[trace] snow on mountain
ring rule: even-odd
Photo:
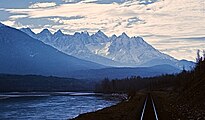
[[[43,30],[43,31],[37,34],[35,35],[37,36],[30,36],[36,39],[38,39],[47,44],[52,46],[57,49],[69,55],[71,55],[78,58],[90,61],[104,65],[109,66],[119,66],[122,64],[99,55],[95,54],[91,53],[93,52],[89,50],[86,45],[93,43],[93,44],[97,44],[100,42],[95,42],[94,39],[93,40],[87,32],[76,33],[73,35],[67,35],[63,34],[60,30],[53,34],[52,34],[47,30]],[[26,31],[23,29],[20,30],[30,35],[31,34],[30,31]]]
[[[34,38],[35,38],[36,34],[29,28],[21,28],[21,32],[22,30],[23,32],[28,34],[30,36]]]
[[[67,76],[68,73],[71,72],[78,70],[83,70],[104,68],[104,66],[91,62],[79,59],[72,56],[67,55],[52,47],[38,40],[34,39],[28,35],[19,30],[6,26],[2,26],[4,27],[0,27],[0,67],[0,73],[15,74],[31,74],[48,75],[63,76]],[[43,33],[50,35],[48,31],[44,31]],[[29,29],[25,29],[23,30],[30,31]]]
[[[43,29],[40,33],[38,33],[36,38],[39,39],[37,38],[41,38],[42,41],[47,44],[51,44],[49,43],[52,42],[52,38],[50,37],[52,37],[52,33],[47,29]]]
[[[93,42],[102,43],[109,42],[110,41],[108,37],[101,31],[99,30],[98,32],[92,35],[91,34],[91,38],[95,41]]]
[[[114,35],[110,37],[106,36],[101,30],[96,33],[90,36],[87,32],[76,33],[73,35],[69,35],[63,34],[60,30],[53,34],[49,30],[45,29],[41,32],[35,35],[36,36],[30,35],[31,31],[20,29],[24,32],[31,36],[44,42],[69,55],[71,55],[81,59],[87,60],[101,64],[110,66],[115,67],[135,67],[139,66],[148,67],[156,65],[168,64],[181,69],[184,67],[188,69],[193,68],[194,64],[190,62],[181,62],[170,56],[162,53],[143,40],[143,38],[139,37],[130,37],[125,33],[123,33],[119,36]]]
[[[59,37],[64,36],[64,35],[61,30],[59,30],[53,34],[55,35],[53,36]]]
[[[141,37],[133,37],[131,38],[129,37],[124,33],[112,41],[111,45],[109,47],[109,54],[106,56],[104,57],[107,57],[111,59],[116,61],[120,61],[124,63],[129,64],[132,66],[138,66],[152,59],[158,58],[161,59],[170,59],[174,61],[175,61],[174,58],[171,57],[162,53],[155,49],[150,45],[144,41]]]

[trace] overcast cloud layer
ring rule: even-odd
[[[54,32],[60,29],[65,33],[72,34],[75,32],[83,31],[87,31],[91,33],[101,30],[110,36],[114,34],[118,35],[125,31],[130,36],[141,36],[148,42],[159,50],[172,56],[178,59],[182,59],[195,60],[196,52],[197,49],[205,49],[205,0],[130,0],[61,0],[20,0],[16,1],[12,0],[0,0],[0,21],[7,25],[19,28],[24,27],[29,27],[36,32],[40,32],[42,29],[47,28],[53,32]]]

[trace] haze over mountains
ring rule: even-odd
[[[103,32],[99,31],[96,34],[90,35],[86,32],[78,33],[73,34],[75,35],[67,35],[63,34],[60,30],[53,34],[49,30],[45,29],[40,33],[36,34],[29,29],[28,28],[19,30],[11,27],[0,24],[0,67],[0,73],[11,74],[18,74],[22,75],[29,74],[50,76],[70,77],[82,79],[93,79],[98,80],[102,79],[106,77],[113,78],[120,78],[134,76],[140,76],[144,77],[149,76],[153,76],[170,73],[175,73],[179,72],[182,66],[185,66],[187,69],[192,67],[194,63],[183,60],[184,61],[179,61],[167,55],[160,52],[147,43],[140,37],[134,37],[130,38],[124,32],[122,35],[118,36],[107,37]]]
[[[86,32],[77,33],[77,32],[73,35],[68,35],[64,34],[59,30],[53,34],[47,29],[42,30],[40,33],[36,34],[32,32],[30,28],[23,28],[20,30],[26,33],[32,37],[52,46],[61,51],[69,55],[74,56],[78,58],[90,61],[104,65],[108,66],[117,67],[151,67],[151,66],[167,64],[175,67],[179,69],[189,69],[193,67],[193,63],[185,60],[180,61],[168,55],[162,53],[154,48],[146,42],[140,37],[130,37],[125,33],[123,33],[119,36],[113,35],[110,37],[106,36],[102,31],[98,31],[97,33],[90,35]]]
[[[38,40],[34,39],[26,34],[14,28],[9,27],[2,24],[0,24],[0,59],[0,73],[19,74],[36,74],[47,75],[66,76],[69,72],[77,70],[83,70],[97,68],[95,69],[104,68],[104,66],[91,62],[79,59],[72,56],[67,55],[50,46],[45,44],[42,42]]]
[[[155,65],[157,66],[149,67],[138,67],[134,68],[126,67],[110,68],[96,69],[75,71],[75,72],[69,74],[70,77],[80,79],[98,80],[101,80],[105,78],[114,79],[119,78],[117,79],[122,79],[126,77],[138,76],[143,77],[149,77],[158,76],[164,74],[169,74],[178,73],[182,71],[172,66],[168,65]]]

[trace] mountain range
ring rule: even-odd
[[[100,68],[104,68],[105,66],[88,61],[82,60],[69,55],[65,54],[54,48],[50,46],[45,44],[42,42],[31,37],[17,29],[6,26],[2,24],[0,24],[0,59],[0,73],[15,74],[32,74],[61,76],[65,76],[70,72],[72,72],[78,70],[84,70],[96,68],[98,69]]]
[[[30,36],[43,42],[63,52],[68,55],[69,55],[85,60],[94,62],[100,64],[113,67],[151,67],[157,65],[163,65],[165,64],[170,65],[179,69],[184,69],[188,70],[194,67],[194,63],[189,61],[183,60],[178,60],[166,54],[162,53],[153,47],[145,41],[140,37],[129,37],[125,32],[118,36],[113,35],[109,37],[99,30],[97,33],[91,35],[87,32],[83,32],[79,33],[77,32],[73,35],[68,35],[63,33],[59,30],[53,34],[47,29],[42,30],[40,33],[36,34],[29,28],[22,28],[20,30],[26,33]]]
[[[72,35],[63,34],[60,30],[53,34],[49,30],[45,29],[37,35],[28,28],[24,28],[20,30],[4,25],[0,22],[0,73],[9,74],[27,75],[27,74],[51,76],[68,77],[83,79],[92,79],[99,80],[106,77],[113,78],[120,78],[134,76],[140,76],[144,77],[153,76],[170,73],[178,73],[183,65],[187,68],[193,67],[195,63],[184,60],[179,61],[170,56],[160,52],[144,41],[141,37],[131,37],[131,38],[124,33],[119,36],[114,35],[110,37],[106,36],[101,30],[91,36],[88,32],[76,33]]]

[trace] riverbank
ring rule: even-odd
[[[198,119],[200,120],[205,119],[205,109],[204,96],[205,92],[202,91],[204,91],[204,87],[197,87],[195,91],[192,88],[192,92],[189,91],[188,93],[184,94],[179,94],[178,92],[170,91],[154,91],[150,93],[153,99],[154,103],[156,107],[156,110],[159,120],[179,120],[177,119],[183,120]],[[147,94],[146,92],[142,93],[138,93],[132,98],[126,101],[121,102],[116,105],[109,107],[103,109],[98,111],[82,114],[71,120],[136,120],[140,119],[142,112],[142,110]]]
[[[137,93],[134,97],[128,100],[123,101],[119,103],[116,105],[109,107],[103,109],[98,111],[82,114],[71,120],[119,120],[117,119],[124,120],[136,120],[138,117],[140,120],[141,110],[142,106],[143,108],[143,103],[145,99],[146,95],[147,94],[141,93]]]

